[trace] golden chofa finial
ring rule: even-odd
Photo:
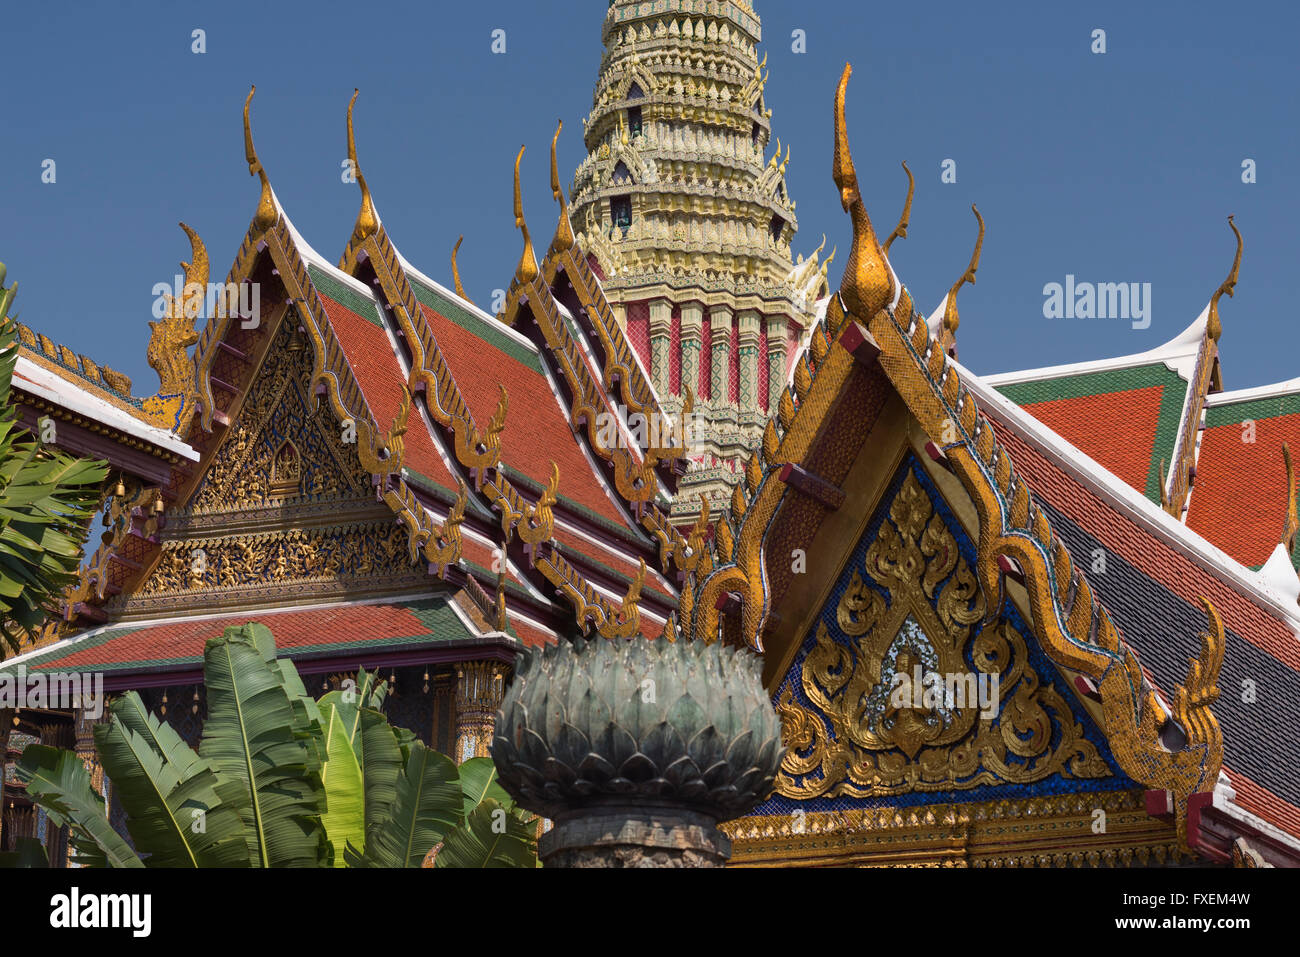
[[[980,260],[985,230],[985,224],[975,205],[972,203],[972,210],[979,224],[977,241],[968,268],[950,289],[946,300],[943,327],[946,344],[950,346],[954,343],[960,320],[956,303],[958,292],[963,284],[969,283],[973,285],[976,281],[976,274]]]
[[[523,234],[524,247],[516,273],[516,279],[521,284],[530,283],[538,274],[538,267],[535,254],[523,212],[520,178],[520,166],[526,147],[522,145],[515,163],[514,180],[514,210],[517,226]]]
[[[845,98],[852,67],[846,63],[836,95],[834,123],[835,133],[833,176],[840,193],[843,209],[851,215],[853,227],[853,240],[841,287],[841,294],[848,313],[868,322],[889,305],[893,297],[893,278],[886,264],[884,255],[861,196],[848,140],[845,116]]]
[[[243,112],[245,149],[250,175],[258,175],[261,183],[261,192],[253,224],[262,231],[269,228],[277,221],[278,217],[268,177],[256,154],[251,133],[250,110],[251,104],[256,88],[253,84],[247,97]]]
[[[1219,298],[1226,293],[1230,297],[1234,296],[1235,285],[1237,284],[1244,246],[1244,242],[1241,234],[1234,222],[1234,217],[1230,214],[1228,222],[1237,239],[1237,248],[1233,264],[1228,277],[1213,295],[1210,302],[1207,329],[1209,337],[1217,343],[1220,337],[1222,329],[1218,308]]]
[[[560,216],[555,236],[552,243],[552,249],[558,252],[566,251],[575,244],[567,203],[561,185],[557,157],[557,143],[563,127],[563,120],[558,120],[551,147],[551,186],[555,200],[561,205]]]
[[[347,156],[351,169],[362,192],[362,203],[350,242],[351,247],[358,246],[378,230],[378,218],[370,191],[358,163],[353,121],[353,109],[360,91],[354,88],[354,93],[349,103],[347,114]]]
[[[905,205],[898,224],[883,245],[884,252],[888,254],[894,239],[907,238],[907,230],[910,224],[910,215],[914,193],[915,181],[905,160],[901,165],[907,175],[909,183]]]
[[[1289,554],[1295,554],[1297,539],[1300,534],[1300,509],[1297,504],[1297,490],[1294,469],[1289,444],[1283,443],[1283,455],[1285,464],[1287,487],[1287,510],[1282,539],[1282,543]]]
[[[472,300],[468,296],[463,287],[458,266],[458,251],[463,242],[463,233],[458,239],[453,248],[451,256],[451,263],[455,294],[462,299],[472,304]]]

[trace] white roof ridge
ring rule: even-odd
[[[1161,345],[1147,351],[1116,357],[986,375],[981,377],[984,383],[995,387],[1025,382],[1068,377],[1095,372],[1116,370],[1163,362],[1173,371],[1185,380],[1190,381],[1195,372],[1194,368],[1184,371],[1177,360],[1195,359],[1199,353],[1208,322],[1209,308],[1208,304],[1198,318],[1172,339]],[[946,295],[940,311],[948,299]]]
[[[1276,596],[1279,600],[1288,601],[1293,605],[1300,601],[1300,576],[1292,563],[1291,556],[1285,545],[1279,542],[1266,562],[1257,573],[1262,587],[1265,591]]]
[[[373,291],[363,282],[343,271],[316,250],[302,235],[297,229],[272,190],[272,197],[301,256],[311,264],[323,269],[327,274],[362,293],[379,308],[379,302]]]
[[[1262,588],[1258,574],[1231,557],[1089,457],[959,363],[952,360],[967,387],[975,396],[983,411],[1033,438],[1039,450],[1057,465],[1098,492],[1118,511],[1153,533],[1167,544],[1252,602],[1273,612],[1275,617],[1285,622],[1300,639],[1300,606],[1289,604]]]
[[[30,392],[47,401],[112,427],[143,441],[192,461],[198,461],[199,455],[193,448],[170,431],[150,424],[131,414],[33,361],[19,352],[14,372],[14,385],[21,390]]]
[[[1300,376],[1289,380],[1236,390],[1214,393],[1207,397],[1206,403],[1207,407],[1233,404],[1238,402],[1264,398],[1280,397],[1286,395],[1300,393]]]

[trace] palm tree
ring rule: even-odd
[[[69,826],[76,860],[83,865],[122,867],[230,867],[311,866],[419,867],[436,847],[436,867],[536,867],[536,818],[517,809],[498,783],[491,759],[475,759],[458,767],[404,730],[391,727],[381,709],[388,689],[362,670],[355,686],[312,700],[291,661],[278,659],[271,631],[251,623],[207,641],[203,668],[209,711],[197,753],[167,724],[146,711],[137,693],[128,693],[109,706],[110,719],[93,731],[99,760],[125,812],[134,849],[108,824],[103,798],[92,789],[89,771],[75,753],[32,744],[24,752],[17,769],[31,799],[45,809],[55,826]],[[21,865],[18,855],[0,864]]]
[[[17,652],[54,609],[65,588],[75,582],[90,519],[96,511],[101,485],[107,473],[103,463],[77,459],[23,434],[10,398],[12,376],[17,362],[17,326],[7,314],[18,287],[4,288],[6,269],[0,262],[0,636],[0,661],[8,651]]]

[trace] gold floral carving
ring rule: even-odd
[[[776,793],[803,799],[824,796],[872,797],[918,791],[965,789],[997,783],[1028,783],[1058,773],[1068,777],[1097,778],[1111,774],[1094,745],[1085,739],[1064,698],[1031,669],[1025,637],[1005,619],[975,632],[972,626],[985,617],[985,601],[969,565],[913,474],[908,474],[860,568],[855,568],[835,611],[840,641],[823,622],[798,674],[799,686],[812,708],[797,703],[790,684],[783,689],[778,704],[790,749],[776,783]],[[911,676],[918,654],[901,641],[900,631],[909,619],[918,623],[933,655],[923,669],[942,676],[979,675],[999,692],[996,715],[983,714],[978,701],[958,700],[933,707],[895,706],[888,691],[895,671]]]

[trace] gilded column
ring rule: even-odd
[[[92,786],[98,795],[105,796],[105,782],[103,769],[100,763],[95,745],[93,733],[95,726],[108,720],[103,716],[96,718],[88,716],[84,708],[79,708],[74,711],[75,752],[82,761],[90,775]]]
[[[650,301],[649,308],[650,313],[649,324],[651,355],[651,372],[655,387],[661,397],[667,396],[671,380],[670,372],[671,319],[672,303],[664,298]]]
[[[681,373],[682,393],[684,397],[686,386],[690,387],[695,395],[699,395],[699,367],[702,338],[703,307],[698,303],[684,303],[681,310]]]
[[[620,329],[626,334],[627,330],[627,309],[625,303],[611,301],[610,305]]]
[[[489,757],[496,715],[502,699],[506,669],[502,663],[494,661],[471,661],[457,664],[456,711],[456,742],[454,760],[459,764],[473,757]]]
[[[738,317],[739,357],[739,406],[742,412],[752,412],[760,410],[765,398],[758,395],[758,357],[761,341],[760,325],[761,317],[757,312],[750,310],[740,312]]]
[[[783,316],[768,316],[767,321],[767,360],[769,373],[768,382],[768,404],[767,409],[770,414],[778,408],[781,394],[786,385],[787,339],[787,319]]]
[[[711,371],[711,393],[712,401],[715,406],[725,406],[729,404],[729,365],[732,310],[725,306],[720,306],[710,309],[712,366]]]

